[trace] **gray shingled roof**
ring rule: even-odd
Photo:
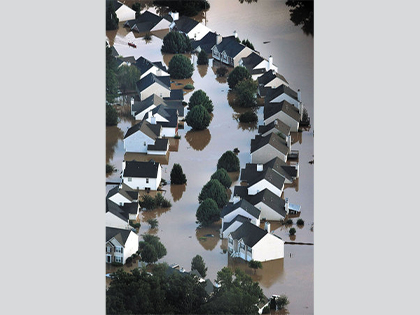
[[[107,199],[118,193],[119,193],[126,198],[131,201],[138,200],[138,192],[133,190],[128,186],[123,183],[121,188],[120,190],[119,185],[116,186],[110,190],[109,191],[106,197]]]
[[[264,109],[264,120],[265,120],[274,115],[280,112],[284,112],[284,113],[298,122],[300,121],[300,116],[299,111],[295,106],[284,100],[285,101],[277,102],[273,103],[265,102]]]
[[[265,59],[258,54],[254,52],[251,53],[251,54],[244,58],[242,58],[243,66],[247,68],[250,73],[251,73],[254,68],[255,67]],[[259,71],[262,73],[263,73],[263,71]]]
[[[225,206],[223,208],[221,211],[220,216],[223,217],[239,208],[241,208],[253,216],[253,217],[258,218],[261,212],[260,210],[256,208],[246,200],[243,199],[236,203],[229,203]]]
[[[270,123],[266,125],[259,125],[258,130],[258,132],[259,134],[263,134],[273,129],[276,129],[272,131],[274,132],[279,132],[285,135],[289,135],[290,133],[291,127],[286,124],[282,121],[278,119],[276,119]]]
[[[139,92],[143,91],[145,89],[155,83],[156,83],[167,89],[170,89],[170,77],[168,76],[157,76],[152,73],[150,73],[138,81],[136,82],[136,86]]]
[[[243,223],[251,220],[247,217],[243,216],[239,214],[236,217],[229,222],[224,222],[222,228],[222,232],[224,231],[235,222],[238,221]]]
[[[128,221],[129,218],[128,213],[127,213],[120,208],[117,204],[112,201],[108,199],[106,199],[106,212],[110,212],[119,218],[125,221]]]
[[[151,12],[147,11],[143,12],[138,18],[126,21],[124,24],[124,27],[128,27],[132,30],[135,30],[141,33],[141,32],[145,32],[149,31],[163,19],[159,16]]]
[[[276,88],[272,88],[266,92],[265,101],[268,102],[269,102],[278,96],[282,94],[286,94],[297,101],[298,99],[298,97],[297,92],[296,92],[289,87],[285,86],[287,85],[282,84]]]
[[[269,167],[285,177],[291,180],[297,176],[297,171],[295,166],[287,165],[284,161],[277,157],[276,157],[264,164],[264,167]]]
[[[221,54],[224,50],[228,56],[233,57],[234,57],[246,47],[246,46],[240,43],[236,40],[235,36],[230,36],[226,37],[223,37],[221,43],[217,45],[215,45],[218,50]]]
[[[200,23],[191,18],[185,16],[181,16],[178,20],[175,21],[175,25],[174,30],[181,31],[185,33],[188,33]]]
[[[165,139],[157,138],[154,145],[148,145],[147,148],[148,151],[163,151],[168,149],[168,139]]]
[[[130,234],[131,230],[127,229],[123,229],[111,227],[106,227],[106,242],[107,242],[113,238],[115,238],[120,244],[124,246],[126,241],[128,238]]]
[[[156,140],[160,135],[161,130],[161,126],[159,125],[154,125],[145,120],[142,121],[134,125],[128,129],[124,137],[124,139],[125,139],[136,132],[140,131],[149,137]]]
[[[251,150],[250,152],[252,153],[262,148],[267,145],[270,145],[285,155],[287,155],[289,151],[289,149],[287,146],[287,142],[281,137],[274,133],[270,133],[272,134],[266,136],[256,135],[254,139],[251,140]]]
[[[262,229],[255,225],[250,222],[244,222],[238,229],[231,233],[229,234],[233,237],[231,238],[238,240],[242,239],[243,241],[247,246],[252,247],[256,244],[268,233],[266,230]]]
[[[255,171],[253,171],[245,169],[246,170],[241,171],[241,175],[240,179],[244,181],[247,181],[249,187],[259,182],[264,179],[276,187],[280,189],[282,189],[282,188],[284,184],[285,178],[277,172],[272,169],[272,168],[267,167],[261,171],[256,171],[255,167]]]
[[[261,76],[257,79],[259,85],[265,85],[271,81],[276,77],[282,80],[288,84],[287,79],[286,81],[285,77],[278,73],[273,70],[268,70]]]
[[[170,95],[169,97],[165,97],[163,98],[165,101],[170,100],[168,101],[181,100],[181,102],[184,98],[184,94],[182,89],[174,89],[170,91]]]
[[[145,58],[141,56],[135,62],[136,67],[139,69],[142,74],[147,72],[150,68],[155,67],[156,67],[166,72],[168,72],[167,68],[160,62],[152,62]]]
[[[198,46],[207,53],[209,54],[211,53],[211,49],[216,43],[217,33],[215,32],[209,32],[200,40],[191,40],[191,44],[192,50],[195,50]]]
[[[127,161],[126,164],[125,168],[123,171],[123,177],[127,177],[148,178],[155,178],[157,177],[158,169],[160,166],[160,164],[152,160],[151,160],[147,162],[142,162],[133,160],[131,161]]]

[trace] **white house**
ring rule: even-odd
[[[258,84],[258,93],[261,97],[265,97],[266,94],[268,90],[272,88],[274,89],[280,86],[281,85],[289,86],[289,84],[285,78],[285,77],[278,73],[274,70],[267,70],[266,72],[257,78]]]
[[[141,101],[154,94],[155,94],[162,98],[166,97],[170,97],[171,93],[170,86],[170,76],[157,76],[153,73],[149,73],[138,81],[136,83],[136,88]]]
[[[242,199],[243,200],[234,200],[234,202],[227,204],[221,211],[220,215],[222,219],[221,238],[226,237],[228,232],[232,229],[225,231],[228,227],[227,223],[232,223],[238,215],[242,217],[246,218],[252,223],[258,225],[260,224],[260,211],[246,200]]]
[[[275,133],[272,133],[264,137],[260,135],[256,135],[254,139],[251,140],[251,159],[252,163],[265,163],[276,157],[278,157],[285,162],[287,161],[287,157],[291,150],[291,136],[289,136],[284,139]]]
[[[124,148],[126,152],[148,153],[148,145],[155,145],[156,140],[160,137],[162,127],[159,125],[154,125],[145,120],[144,120],[129,128],[126,133],[123,140]]]
[[[116,186],[110,190],[109,191],[106,197],[108,199],[120,206],[122,206],[127,203],[137,202],[138,200],[138,192],[133,190],[129,187],[121,184]]]
[[[156,107],[145,114],[144,119],[148,121],[149,123],[159,125],[162,127],[160,133],[162,137],[175,137],[178,131],[178,113],[177,109],[169,108],[163,104]]]
[[[122,229],[110,227],[106,226],[106,263],[118,262],[124,264],[129,256],[130,257],[137,252],[139,244],[139,239],[138,235],[131,230]]]
[[[141,79],[145,77],[150,73],[154,73],[153,74],[158,77],[165,76],[169,76],[168,70],[167,70],[166,66],[163,65],[161,61],[157,62],[152,62],[142,56],[135,61],[135,66],[139,69],[141,74],[140,79]]]
[[[122,182],[131,188],[137,190],[157,190],[160,184],[162,177],[162,172],[160,163],[151,160],[147,162],[141,162],[133,160],[134,161],[124,161],[122,166],[123,170],[121,175],[122,179]]]
[[[136,12],[128,6],[119,1],[115,0],[107,0],[106,2],[107,6],[108,4],[112,4],[114,7],[115,12],[120,22],[129,20],[134,19],[135,19],[135,16]]]
[[[278,119],[275,119],[275,120],[271,122],[267,125],[259,125],[258,129],[258,133],[262,136],[266,136],[274,132],[274,133],[279,134],[284,138],[290,136],[290,132],[291,130],[290,126],[286,124],[282,121]]]
[[[183,33],[187,35],[189,39],[197,40],[201,40],[207,33],[211,31],[211,29],[195,20],[191,18],[184,16],[178,17],[178,15],[173,15],[174,19],[170,26],[170,31],[177,31]]]
[[[301,119],[301,115],[298,109],[293,105],[284,100],[278,103],[266,102],[264,106],[264,124],[267,125],[277,119],[281,121],[290,127],[290,132],[298,132],[299,128],[299,124]]]
[[[273,58],[270,54],[270,56],[268,60],[263,57],[257,53],[256,52],[252,52],[252,53],[245,57],[240,59],[239,64],[240,66],[244,66],[249,72],[250,73],[253,80],[256,80],[265,73],[269,70],[276,72],[278,71],[278,67],[273,64]]]
[[[112,201],[108,199],[106,199],[106,207],[105,220],[106,226],[124,229],[131,229],[131,227],[129,223],[129,214],[122,210],[117,204]]]
[[[285,178],[281,175],[273,170],[272,168],[268,167],[264,169],[262,164],[257,164],[257,172],[242,172],[240,179],[243,181],[247,182],[248,195],[254,195],[263,190],[268,189],[278,196],[282,195],[284,188]]]
[[[252,53],[253,53],[253,50],[237,41],[237,34],[235,31],[235,35],[226,37],[222,37],[219,33],[216,37],[216,43],[211,49],[213,58],[233,67],[239,66],[239,63],[242,58],[246,57]]]
[[[284,241],[279,237],[270,233],[270,223],[266,223],[265,229],[262,229],[250,222],[244,222],[238,229],[228,235],[228,250],[232,257],[239,257],[247,261],[254,260],[262,262],[284,258]]]
[[[303,104],[301,100],[301,94],[300,89],[296,92],[289,87],[285,85],[281,85],[275,88],[271,88],[266,90],[265,99],[265,103],[269,102],[270,103],[279,103],[283,101],[286,101],[294,106],[298,109],[300,116],[300,120],[302,119],[303,109]]]

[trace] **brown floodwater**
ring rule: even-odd
[[[260,284],[266,296],[286,294],[290,302],[288,309],[291,314],[314,314],[314,245],[285,245],[285,258],[263,263],[263,269],[254,271],[239,259],[233,259],[226,254],[226,241],[219,238],[220,221],[206,228],[198,228],[195,213],[199,205],[198,194],[216,170],[217,161],[225,151],[238,148],[241,168],[251,162],[250,141],[257,133],[257,126],[263,122],[263,107],[257,109],[258,124],[240,124],[236,118],[244,109],[233,107],[226,78],[217,78],[215,71],[220,64],[210,59],[208,66],[197,66],[197,55],[187,55],[193,61],[195,70],[190,80],[174,80],[180,85],[172,84],[173,88],[182,88],[185,83],[193,83],[195,90],[203,89],[214,104],[213,118],[208,129],[194,132],[187,124],[179,132],[181,139],[171,142],[172,149],[162,162],[162,177],[168,181],[174,163],[180,164],[187,178],[187,185],[164,185],[162,193],[172,204],[171,209],[160,209],[141,213],[139,234],[150,233],[158,235],[167,249],[167,255],[160,260],[170,264],[175,262],[189,271],[192,258],[199,253],[208,267],[207,277],[213,281],[219,270],[226,266],[242,269]],[[273,221],[270,228],[286,242],[314,243],[314,233],[311,227],[314,221],[314,165],[309,163],[314,159],[313,116],[313,38],[307,36],[289,20],[289,13],[284,1],[265,0],[252,3],[218,0],[210,2],[211,8],[205,13],[207,27],[226,36],[232,35],[235,29],[240,39],[249,39],[264,58],[273,55],[273,62],[294,90],[301,89],[303,102],[311,119],[312,127],[308,130],[292,135],[292,149],[299,151],[300,178],[294,185],[285,186],[284,194],[291,202],[301,206],[301,217],[305,223],[303,227],[298,227],[293,217],[296,237],[292,240],[288,233],[291,226],[284,226]],[[121,26],[118,31],[107,32],[107,36],[121,54],[137,58],[143,55],[151,61],[161,61],[168,65],[172,55],[162,55],[160,49],[165,32],[160,32],[158,37],[154,33],[150,42],[143,41],[142,37],[128,32]],[[106,160],[120,170],[107,177],[107,181],[118,181],[124,154],[122,138],[125,132],[135,121],[123,117],[117,127],[107,127],[106,134],[107,139]],[[159,223],[158,228],[152,230],[146,221],[155,217]],[[147,155],[126,154],[125,159],[148,159]],[[234,173],[232,187],[239,184],[239,173]],[[137,45],[136,49],[129,47],[127,41],[134,41]],[[186,91],[185,102],[189,99],[193,91]],[[106,191],[114,186],[108,185]]]

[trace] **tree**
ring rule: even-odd
[[[154,235],[148,234],[144,234],[143,237],[144,242],[147,244],[152,246],[156,253],[157,257],[158,260],[167,254],[167,251],[164,245],[160,242],[160,238]],[[143,248],[141,252],[142,253],[143,253],[144,247]]]
[[[218,77],[223,77],[227,74],[228,70],[228,68],[224,66],[222,66],[218,68],[217,67],[216,74]]]
[[[202,130],[206,129],[209,125],[211,120],[211,117],[207,110],[201,105],[196,105],[188,112],[185,118],[185,120],[189,126],[190,126],[195,130]]]
[[[255,50],[253,45],[247,38],[246,40],[242,40],[242,41],[241,43],[246,46],[253,50]]]
[[[152,210],[156,208],[156,206],[155,199],[151,196],[146,194],[144,195],[143,195],[139,201],[139,204],[141,208],[146,208],[146,210]]]
[[[245,79],[251,79],[251,76],[249,72],[246,67],[240,66],[236,66],[228,76],[227,80],[229,88],[232,89],[234,89],[237,84],[241,81]]]
[[[136,66],[123,64],[118,68],[117,72],[117,76],[120,88],[120,90],[124,93],[128,91],[135,91],[136,87],[136,82],[141,79],[140,78],[141,73],[140,71]]]
[[[194,91],[189,100],[189,107],[187,107],[191,110],[194,106],[198,105],[202,105],[211,114],[214,108],[212,102],[208,96],[203,90],[199,89],[199,90]]]
[[[289,10],[290,14],[290,19],[294,24],[295,26],[302,25],[301,28],[306,35],[314,35],[314,1],[299,1],[289,0],[285,2],[287,6],[291,7],[293,8]]]
[[[183,170],[180,164],[176,163],[175,163],[171,171],[170,176],[171,184],[185,184],[187,181],[186,176],[183,172]]]
[[[187,16],[191,17],[197,15],[200,11],[205,10],[209,10],[210,6],[209,2],[205,0],[188,1],[174,0],[165,0],[167,1],[161,0],[156,0],[152,2],[154,5],[158,5],[166,7],[169,7],[171,11],[179,12],[180,16],[184,15]]]
[[[254,274],[256,270],[257,269],[262,269],[262,263],[259,261],[258,261],[251,259],[248,264],[250,268],[254,269]]]
[[[253,111],[247,111],[241,114],[240,113],[239,120],[242,124],[243,123],[257,122],[258,121],[258,117],[256,113]]]
[[[198,55],[197,62],[198,65],[208,65],[208,58],[207,53],[203,50],[202,49]]]
[[[150,218],[152,219],[148,219],[147,221],[149,224],[151,229],[153,229],[157,227],[158,227],[158,220],[156,219]]]
[[[112,1],[106,2],[108,2],[106,10],[106,30],[114,30],[118,28],[119,19],[118,18],[115,11],[114,5]]]
[[[286,295],[282,294],[284,295],[281,295],[275,299],[278,310],[281,310],[285,308],[289,303],[289,301]]]
[[[219,169],[211,175],[211,179],[217,179],[225,188],[229,188],[231,186],[232,182],[232,181],[228,173],[224,168],[221,168]]]
[[[223,168],[228,172],[234,172],[239,171],[240,167],[240,163],[239,159],[234,153],[234,152],[227,150],[219,159],[217,165],[217,169],[219,169]]]
[[[197,255],[192,259],[191,264],[191,270],[192,270],[196,269],[200,274],[203,278],[205,278],[207,273],[206,273],[208,268],[207,268],[203,259],[200,255]]]
[[[116,74],[117,69],[117,65],[115,57],[112,54],[112,50],[109,46],[107,42],[106,45],[106,101],[110,103],[112,103],[114,100],[118,95],[118,82]]]
[[[202,188],[201,192],[199,194],[198,199],[200,203],[209,198],[216,202],[217,205],[220,209],[228,203],[228,196],[226,192],[226,188],[216,179],[212,179],[206,183]]]
[[[178,54],[178,55],[173,56],[168,65],[168,71],[170,75],[171,78],[176,79],[181,79],[190,78],[192,75],[194,70],[193,65],[190,60],[186,56]]]
[[[200,224],[204,226],[207,226],[219,220],[220,218],[220,210],[217,203],[213,199],[209,198],[203,200],[198,208],[196,212],[196,217]]]
[[[255,107],[257,103],[256,102],[256,97],[258,86],[257,82],[251,79],[245,79],[239,82],[238,82],[234,89],[235,94],[236,96],[235,100],[235,104],[238,106],[245,107]]]
[[[176,32],[168,32],[163,39],[163,44],[161,48],[161,52],[164,53],[170,53],[175,54],[186,53],[191,51],[191,44],[190,40],[187,35],[174,31]]]
[[[147,263],[154,263],[158,260],[158,256],[154,246],[150,245],[152,244],[145,243],[141,251],[141,260]]]
[[[115,108],[111,105],[106,105],[106,126],[113,126],[118,124],[118,114]]]
[[[296,229],[294,228],[290,228],[289,231],[289,235],[293,235],[291,236],[295,235],[296,231]]]

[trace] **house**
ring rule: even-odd
[[[147,162],[141,162],[133,160],[131,161],[123,161],[123,170],[121,176],[122,182],[131,188],[137,190],[156,190],[159,188],[162,177],[162,172],[160,163],[151,160]]]
[[[265,93],[266,94],[268,89],[280,87],[278,86],[282,85],[289,86],[289,84],[285,78],[285,77],[278,73],[274,70],[267,70],[265,73],[258,77],[257,82],[258,80],[258,93],[261,97],[265,97]]]
[[[212,47],[216,44],[217,33],[215,32],[208,32],[206,35],[199,40],[191,40],[191,43],[192,51],[198,53],[202,51],[200,50],[204,50],[207,54],[211,54],[212,50],[211,52]]]
[[[128,28],[134,32],[142,33],[160,30],[168,29],[173,20],[170,15],[166,15],[161,17],[149,11],[145,11],[145,12],[141,14],[136,18],[131,19],[124,23],[124,27]]]
[[[275,119],[275,120],[271,122],[267,125],[260,125],[258,128],[258,133],[262,136],[266,136],[274,132],[275,133],[285,138],[288,136],[290,136],[290,132],[291,130],[290,126],[286,124],[282,121],[278,119]]]
[[[145,76],[136,82],[136,88],[137,92],[140,97],[140,100],[143,100],[152,95],[155,94],[162,98],[171,96],[170,83],[170,76],[157,76],[153,73],[149,73],[149,74]]]
[[[153,125],[158,125],[162,126],[160,134],[163,137],[176,137],[178,130],[178,113],[177,109],[169,108],[162,104],[156,107],[145,114],[144,119]]]
[[[106,0],[106,2],[107,8],[109,4],[113,5],[116,14],[119,20],[119,22],[130,20],[135,18],[135,16],[136,12],[128,6],[119,1],[115,0]]]
[[[253,50],[246,46],[238,42],[237,38],[237,34],[235,31],[235,35],[224,37],[218,34],[216,37],[216,44],[211,48],[212,54],[213,59],[221,61],[221,62],[234,67],[238,66],[241,59],[253,53]]]
[[[249,221],[254,224],[259,225],[260,223],[260,210],[259,210],[247,201],[243,199],[239,200],[234,200],[238,202],[232,202],[227,204],[221,211],[220,216],[222,220],[221,235],[222,238],[226,237],[230,231],[240,225],[239,222]]]
[[[247,182],[248,195],[254,195],[263,190],[268,189],[278,196],[282,195],[284,188],[285,178],[281,175],[269,167],[264,169],[262,164],[257,164],[256,172],[241,172],[241,181]]]
[[[291,136],[289,136],[284,139],[280,136],[275,133],[271,133],[266,136],[256,135],[254,139],[251,140],[251,148],[250,150],[252,163],[265,163],[276,157],[278,157],[286,163],[288,155],[291,151]]]
[[[109,191],[106,197],[108,199],[112,201],[118,205],[121,206],[128,203],[138,202],[138,192],[133,190],[129,187],[126,185],[117,185]]]
[[[276,157],[271,160],[263,164],[261,163],[246,163],[245,168],[241,169],[240,180],[248,181],[253,178],[257,178],[259,176],[265,171],[271,168],[274,171],[284,178],[284,184],[292,184],[295,179],[299,177],[299,164],[297,163],[293,165],[289,165],[278,157]]]
[[[264,124],[267,125],[277,119],[281,121],[289,126],[291,132],[298,132],[299,128],[299,124],[301,119],[301,115],[296,107],[284,100],[278,103],[265,103],[263,112],[264,118]]]
[[[148,145],[155,145],[156,140],[160,137],[162,128],[160,125],[152,124],[145,120],[144,120],[129,128],[126,133],[123,140],[124,148],[126,152],[148,153]]]
[[[244,66],[242,67],[248,68],[247,69],[251,75],[253,80],[256,80],[261,76],[267,71],[269,70],[277,72],[278,71],[278,67],[273,64],[273,58],[270,54],[270,56],[268,60],[264,58],[255,52],[253,52],[247,56],[243,58],[239,61],[239,66]]]
[[[117,204],[112,201],[108,199],[106,199],[106,207],[105,220],[106,226],[118,228],[123,229],[131,229],[131,227],[129,223],[129,214],[120,208]]]
[[[265,104],[270,103],[278,103],[283,101],[287,101],[289,103],[293,105],[298,109],[300,116],[300,120],[302,119],[303,111],[303,104],[301,101],[301,94],[300,89],[296,92],[289,87],[285,85],[281,85],[276,88],[271,88],[266,90],[265,99]]]
[[[170,31],[175,31],[186,34],[189,39],[200,40],[209,32],[211,31],[211,29],[195,20],[189,17],[185,16],[178,17],[177,15],[173,15],[173,21],[170,26]]]
[[[138,235],[131,230],[122,229],[106,226],[106,263],[118,262],[119,263],[125,264],[126,260],[138,251],[139,242]]]
[[[228,235],[228,250],[232,257],[239,257],[247,261],[254,260],[264,262],[266,261],[284,258],[284,241],[279,237],[271,233],[270,232],[270,223],[266,222],[265,230],[249,222],[244,222],[238,229]]]
[[[142,56],[135,60],[135,66],[139,69],[141,74],[140,79],[144,78],[146,76],[150,73],[152,73],[156,76],[158,77],[165,76],[169,76],[168,69],[163,65],[161,61],[157,62],[152,62]]]

